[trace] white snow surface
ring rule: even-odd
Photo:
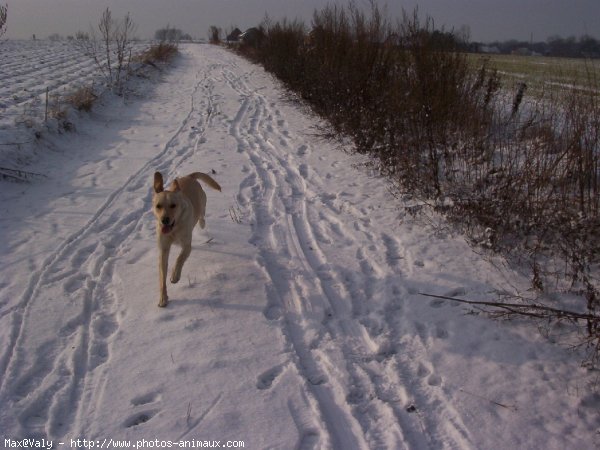
[[[1,182],[0,297],[0,439],[52,439],[56,448],[69,448],[70,439],[114,440],[217,441],[258,449],[591,449],[600,446],[598,375],[578,365],[583,355],[544,339],[529,322],[495,321],[463,305],[421,296],[420,292],[480,300],[496,300],[501,292],[526,291],[531,283],[499,259],[474,250],[439,219],[428,221],[407,213],[406,204],[391,193],[387,181],[365,167],[365,159],[319,137],[320,120],[260,68],[220,47],[184,44],[179,57],[158,83],[147,82],[133,99],[106,96],[90,114],[78,116],[75,133],[46,134],[38,141],[30,169],[47,177],[24,183]],[[193,250],[178,284],[168,286],[170,302],[166,309],[158,308],[158,268],[154,218],[151,212],[152,176],[157,169],[169,180],[196,171],[210,172],[223,188],[221,193],[208,189],[207,229],[195,231]],[[171,267],[178,250],[171,252]]]

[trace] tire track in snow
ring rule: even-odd
[[[412,268],[409,262],[400,263],[406,260],[413,261],[409,254],[400,255],[403,248],[402,241],[386,233],[378,237],[365,230],[365,236],[372,245],[367,245],[358,257],[361,261],[361,266],[366,286],[380,284],[390,299],[383,314],[383,327],[377,330],[376,334],[387,337],[381,345],[380,356],[388,359],[394,370],[390,375],[395,385],[402,386],[404,405],[410,404],[411,414],[417,418],[429,448],[471,448],[469,433],[460,416],[444,392],[442,378],[428,361],[426,344],[419,333],[411,333],[412,326],[402,314],[397,313],[402,310],[402,300],[410,294],[403,284],[407,274]],[[383,282],[377,274],[387,272],[395,273],[394,281]],[[405,414],[405,406],[397,405],[395,412],[400,421]]]
[[[284,331],[297,355],[299,371],[307,378],[318,402],[332,441],[340,444],[339,435],[350,427],[354,428],[354,440],[359,447],[366,446],[368,437],[371,445],[389,448],[411,447],[417,440],[404,434],[395,422],[380,423],[379,417],[387,415],[378,405],[371,412],[357,411],[365,405],[357,405],[351,414],[348,399],[353,396],[329,374],[325,366],[316,358],[324,358],[306,342],[312,327],[325,328],[332,339],[339,340],[342,352],[352,384],[358,384],[357,366],[365,355],[370,355],[377,351],[377,347],[361,324],[353,319],[352,305],[344,299],[349,297],[340,284],[333,278],[330,265],[318,246],[308,219],[306,197],[310,194],[302,176],[286,159],[275,155],[277,151],[261,133],[265,129],[272,133],[276,128],[272,123],[266,125],[265,118],[270,122],[274,115],[268,114],[264,99],[259,96],[246,96],[231,132],[246,150],[263,185],[263,193],[258,189],[253,202],[256,208],[257,230],[256,240],[261,242],[261,254],[266,271],[275,286],[277,297],[273,302],[283,304],[285,326]],[[346,398],[325,395],[327,390],[346,392]],[[245,115],[248,129],[243,133],[239,129]],[[289,132],[285,129],[279,138],[282,144]],[[342,411],[344,416],[330,411],[336,402],[335,408]],[[278,262],[282,257],[293,262],[289,265]],[[278,194],[275,206],[273,200],[275,188]],[[284,217],[277,217],[280,211],[285,211]],[[241,90],[241,95],[248,94],[249,90]],[[338,419],[345,416],[346,425]],[[316,379],[319,391],[314,388]],[[286,278],[291,270],[294,275]],[[284,121],[278,120],[278,126]]]
[[[375,357],[379,352],[379,347],[369,334],[366,329],[357,319],[359,315],[359,302],[354,302],[354,297],[338,274],[335,265],[330,263],[316,240],[308,212],[309,204],[307,197],[313,198],[317,196],[307,185],[289,154],[283,155],[271,141],[275,140],[287,148],[286,139],[289,134],[288,130],[281,131],[272,122],[273,114],[264,114],[271,123],[266,126],[256,127],[255,133],[262,136],[262,147],[275,157],[278,165],[285,174],[279,185],[284,187],[282,197],[291,199],[288,206],[288,234],[295,244],[297,256],[303,261],[309,277],[314,279],[315,283],[311,290],[320,294],[326,301],[329,306],[331,316],[323,325],[334,340],[338,341],[345,363],[351,386],[346,387],[346,401],[351,408],[356,419],[362,426],[363,432],[371,447],[394,448],[408,448],[423,447],[424,443],[403,418],[398,416],[394,410],[379,391],[382,375],[379,365],[379,361]],[[331,228],[336,228],[341,237],[351,242],[356,242],[351,232],[337,220],[329,223]],[[399,420],[390,420],[393,416],[392,410]],[[274,135],[275,139],[270,139],[270,135]]]
[[[340,403],[335,390],[331,385],[336,384],[335,377],[331,377],[313,355],[309,344],[306,340],[308,333],[303,324],[308,315],[317,320],[325,315],[324,310],[329,306],[317,300],[308,305],[302,291],[302,286],[293,279],[295,275],[290,274],[288,265],[279,264],[280,259],[288,257],[297,260],[299,256],[294,253],[292,242],[288,242],[284,249],[278,244],[290,239],[287,229],[287,219],[279,216],[278,211],[285,210],[277,193],[279,186],[273,172],[273,167],[265,167],[262,158],[265,154],[258,155],[258,150],[265,150],[255,141],[257,124],[260,119],[257,101],[234,76],[224,71],[224,77],[233,89],[239,93],[242,99],[239,111],[231,123],[230,132],[238,142],[238,150],[247,152],[257,174],[257,180],[260,184],[254,188],[252,202],[255,208],[256,230],[254,241],[258,245],[264,270],[274,286],[269,292],[271,307],[280,309],[283,315],[284,333],[296,355],[296,365],[298,370],[306,379],[309,390],[315,399],[331,443],[334,448],[354,449],[367,448],[366,443],[358,425],[352,416]],[[302,270],[300,264],[294,274]],[[270,319],[278,316],[265,314]]]
[[[326,368],[316,357],[315,344],[306,343],[315,322],[319,322],[333,340],[338,341],[351,385],[347,389],[345,402],[351,407],[355,419],[362,428],[363,437],[360,444],[386,448],[468,448],[470,440],[459,415],[436,383],[438,376],[429,377],[425,385],[421,368],[412,370],[414,364],[406,354],[423,356],[425,349],[418,341],[404,339],[396,330],[408,327],[394,327],[391,320],[399,314],[387,314],[384,326],[391,337],[381,342],[382,329],[374,332],[379,344],[370,335],[370,326],[365,306],[374,288],[382,285],[397,300],[406,293],[398,283],[390,284],[383,275],[391,273],[402,276],[398,263],[401,244],[389,236],[374,237],[364,230],[359,219],[352,231],[336,218],[341,213],[325,200],[319,212],[311,199],[319,196],[304,181],[315,171],[295,160],[288,144],[290,133],[277,111],[270,111],[265,99],[231,72],[223,75],[244,100],[231,128],[241,150],[247,151],[256,173],[248,176],[248,185],[254,183],[253,198],[257,222],[255,239],[260,248],[264,267],[275,288],[270,309],[283,309],[285,333],[298,357],[298,370],[308,378],[333,442],[337,442],[336,428],[343,423],[332,418],[331,402],[340,400],[322,393],[333,381]],[[368,258],[360,247],[356,253],[362,273],[358,275],[332,266],[319,246],[327,226],[352,246],[366,237],[373,249]],[[386,259],[383,265],[377,263],[377,254],[384,254]],[[420,405],[417,413],[408,407],[413,403]],[[316,226],[315,216],[327,223]],[[394,343],[394,338],[404,346],[400,351]],[[307,150],[306,146],[296,154],[301,157]],[[337,383],[334,390],[346,389]],[[283,257],[292,264],[278,262]],[[314,386],[315,379],[319,381],[317,391]],[[267,313],[269,319],[279,315]],[[356,211],[352,211],[355,217],[361,215]],[[295,275],[285,277],[291,270]]]
[[[143,219],[148,210],[151,175],[157,167],[170,174],[196,151],[203,129],[197,127],[204,122],[204,114],[194,103],[197,96],[212,98],[210,92],[206,96],[204,78],[197,83],[191,96],[190,110],[180,126],[162,150],[113,191],[87,222],[63,242],[45,259],[41,269],[33,273],[18,304],[2,312],[2,316],[10,314],[12,327],[8,346],[0,361],[0,400],[13,404],[18,412],[7,429],[19,430],[23,436],[48,437],[66,437],[92,408],[95,385],[91,379],[100,379],[102,375],[94,376],[109,359],[110,343],[119,326],[115,313],[116,298],[111,288],[116,260],[126,255],[125,245],[143,225]],[[63,325],[48,323],[58,329],[42,330],[31,338],[27,324],[33,316],[62,310],[69,316]],[[191,146],[183,136],[196,140]],[[48,314],[49,319],[60,316]],[[37,347],[37,352],[28,350]]]

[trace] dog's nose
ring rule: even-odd
[[[170,223],[170,221],[168,217],[163,217],[161,221],[163,225],[169,225]]]

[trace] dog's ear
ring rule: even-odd
[[[179,183],[177,179],[176,178],[173,182],[173,188],[174,188],[173,192],[177,192],[181,190],[180,184]]]
[[[160,172],[155,172],[154,177],[154,189],[155,193],[159,194],[157,193],[163,192],[164,188],[163,182],[163,178]]]

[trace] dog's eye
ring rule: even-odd
[[[175,204],[171,204],[170,207],[171,209],[175,209],[177,205]]]
[[[161,204],[157,204],[156,207],[157,210],[161,210],[162,209],[162,205]]]

